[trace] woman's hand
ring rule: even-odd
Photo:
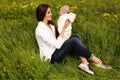
[[[64,33],[66,28],[67,28],[70,23],[70,20],[68,18],[65,23],[61,33],[59,35],[60,37],[64,37]]]
[[[63,29],[66,29],[70,23],[70,21],[71,20],[67,19],[64,25]]]

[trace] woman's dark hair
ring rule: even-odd
[[[38,21],[43,21],[44,18],[47,11],[47,10],[50,6],[46,4],[42,4],[38,5],[38,7],[36,9],[36,16]]]
[[[43,20],[46,14],[48,8],[49,8],[51,7],[47,4],[42,4],[38,5],[38,7],[36,9],[36,15],[38,22],[40,21],[44,21]],[[48,23],[49,24],[56,26],[55,27],[56,39],[59,35],[58,30],[57,31],[57,26],[53,21],[49,20]]]

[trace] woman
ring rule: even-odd
[[[78,35],[74,35],[70,37],[66,42],[64,39],[64,34],[65,30],[68,26],[70,23],[69,19],[68,21],[67,19],[64,25],[63,29],[61,33],[58,33],[57,28],[57,27],[52,21],[52,14],[50,6],[46,4],[40,4],[36,9],[36,16],[38,21],[38,25],[35,31],[36,40],[37,40],[39,48],[40,54],[41,59],[50,60],[50,61],[52,64],[56,62],[58,63],[62,62],[65,57],[70,53],[71,53],[73,49],[75,49],[80,58],[82,62],[78,67],[88,73],[93,74],[95,73],[89,69],[88,61],[86,60],[91,60],[98,66],[104,68],[109,68],[109,66],[104,65],[100,59],[93,55],[92,55],[90,51],[85,47],[84,46],[81,40]]]

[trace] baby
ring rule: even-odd
[[[65,35],[64,39],[65,37],[65,40],[69,39],[71,35],[72,29],[72,24],[71,23],[73,23],[75,19],[76,16],[77,15],[71,12],[70,11],[70,7],[67,5],[63,5],[60,9],[60,15],[58,19],[58,31],[60,34],[67,19],[71,20],[70,21],[70,24],[66,29],[64,35]]]
[[[60,34],[67,19],[71,20],[70,21],[70,25],[66,28],[64,35],[65,35],[65,38],[64,36],[65,40],[69,39],[71,35],[72,31],[72,24],[74,21],[76,16],[77,15],[71,12],[70,11],[70,7],[67,5],[65,5],[61,7],[60,10],[60,15],[58,19],[58,31]],[[86,58],[82,57],[80,57],[80,58],[82,62],[78,67],[84,71],[90,74],[94,74],[94,72],[89,69],[89,65],[88,64],[90,63],[88,63]],[[85,67],[85,68],[84,69],[84,67]]]

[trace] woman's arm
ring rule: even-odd
[[[35,34],[38,42],[41,42],[41,40],[48,44],[49,45],[54,47],[58,49],[61,47],[64,42],[64,37],[63,39],[65,30],[66,29],[70,22],[68,19],[65,23],[65,24],[62,31],[59,35],[57,39],[52,39],[54,38],[49,35],[50,34],[45,34],[45,32],[43,28],[42,30],[39,26],[36,30],[36,34]],[[39,43],[39,45],[40,45],[40,44]]]
[[[61,33],[60,32],[59,37],[62,37],[63,39],[65,30],[67,28],[70,23],[70,20],[68,18],[65,23]]]

